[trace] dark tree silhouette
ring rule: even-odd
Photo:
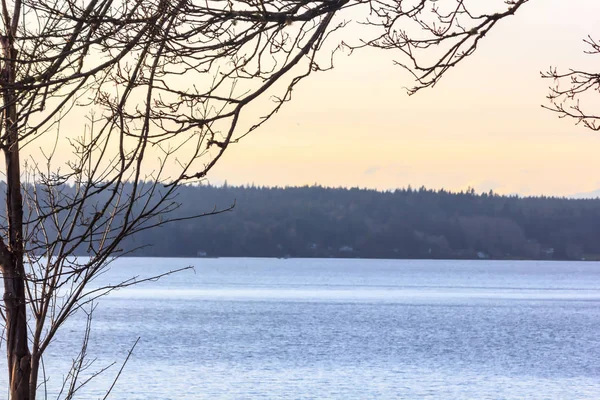
[[[472,53],[480,41],[497,22],[518,10],[527,0],[490,2],[483,13],[477,14],[463,0],[210,0],[3,0],[0,4],[0,45],[2,49],[0,79],[2,121],[0,135],[0,148],[5,155],[6,217],[0,227],[0,263],[4,287],[4,316],[10,400],[34,399],[40,381],[38,377],[41,356],[67,318],[92,300],[130,282],[94,290],[88,284],[120,254],[122,240],[136,233],[174,220],[169,213],[178,208],[177,191],[183,185],[204,178],[231,145],[266,122],[291,97],[294,86],[312,73],[331,68],[332,54],[349,23],[344,16],[348,9],[359,9],[370,28],[361,35],[360,44],[347,43],[350,48],[365,46],[399,50],[418,80],[417,88],[431,86],[450,68]],[[261,116],[249,114],[247,107],[261,97],[273,100]],[[63,396],[71,398],[78,385],[72,382]],[[430,51],[438,61],[421,65],[419,59],[428,60]],[[38,154],[28,158],[28,150],[42,147]],[[87,256],[77,256],[82,248]]]
[[[231,212],[219,217],[168,225],[155,230],[147,230],[126,240],[122,245],[127,249],[136,249],[141,243],[153,245],[136,250],[133,255],[158,257],[194,257],[202,255],[225,257],[328,257],[458,259],[486,257],[494,259],[543,259],[596,260],[600,258],[600,199],[572,199],[549,197],[519,197],[429,190],[414,191],[403,189],[385,192],[354,188],[292,187],[284,188],[234,187],[220,188],[203,185],[185,188],[180,194],[181,208],[172,212],[173,217],[210,211],[214,204],[227,204],[236,199],[238,206]],[[353,250],[340,251],[344,246]]]

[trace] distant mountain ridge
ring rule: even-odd
[[[589,192],[587,192],[579,193],[568,196],[568,198],[575,199],[596,199],[600,198],[600,188],[596,190]]]

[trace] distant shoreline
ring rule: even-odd
[[[567,259],[527,259],[511,258],[499,259],[459,258],[441,258],[437,259],[431,258],[403,258],[351,257],[286,257],[252,256],[208,256],[204,257],[184,256],[159,256],[137,255],[128,255],[118,258],[131,258],[174,259],[214,260],[215,259],[257,259],[280,260],[377,260],[400,261],[478,261],[485,262],[508,261],[529,261],[552,262],[600,262],[600,258],[596,259],[571,260]]]

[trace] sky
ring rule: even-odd
[[[438,85],[409,97],[404,88],[412,84],[410,76],[392,63],[397,54],[370,49],[336,56],[333,71],[312,75],[294,90],[294,99],[268,123],[231,148],[209,176],[210,183],[249,184],[275,186],[318,184],[328,186],[368,187],[383,190],[411,186],[459,190],[473,187],[478,191],[493,191],[505,194],[536,195],[541,194],[566,196],[600,189],[600,135],[541,108],[552,82],[540,79],[540,71],[556,66],[566,69],[570,67],[597,67],[600,56],[585,55],[583,39],[589,35],[600,38],[597,23],[600,7],[598,0],[532,0],[516,16],[504,20],[483,40],[477,53],[449,72]]]

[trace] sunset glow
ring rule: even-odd
[[[566,195],[592,191],[600,188],[600,160],[597,156],[600,140],[597,134],[541,108],[552,82],[540,79],[540,72],[554,66],[565,69],[597,64],[597,57],[584,54],[585,46],[582,39],[596,32],[600,3],[593,0],[551,1],[529,3],[517,16],[505,20],[483,41],[475,55],[447,74],[437,86],[408,97],[404,88],[411,85],[411,76],[392,64],[393,53],[370,50],[359,51],[348,57],[341,53],[336,56],[334,71],[317,74],[303,82],[294,92],[294,99],[266,125],[232,148],[209,177],[212,184],[227,181],[231,184],[288,185],[320,184],[330,186],[354,186],[389,189],[410,185],[457,190],[472,186],[479,191],[493,190],[503,193]]]

